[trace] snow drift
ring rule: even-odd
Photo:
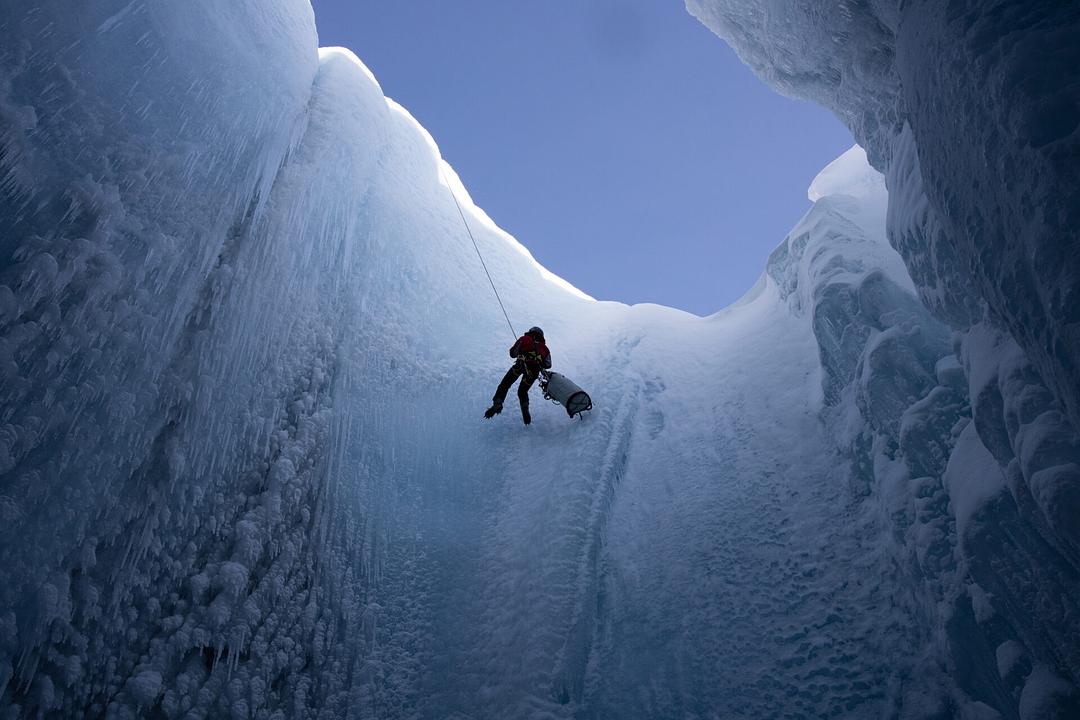
[[[1068,504],[1076,445],[1060,379],[1041,383],[1042,363],[988,316],[951,335],[963,294],[950,284],[937,301],[904,237],[933,240],[933,272],[959,283],[948,232],[924,192],[912,131],[902,128],[888,166],[892,197],[856,147],[811,184],[815,206],[775,251],[757,285],[737,304],[705,319],[657,306],[597,302],[551,275],[474,205],[430,137],[347,50],[318,50],[310,8],[301,0],[132,2],[22,4],[0,1],[0,399],[0,705],[10,717],[782,717],[1044,717],[1073,709],[1077,674],[1077,565]],[[546,328],[556,366],[588,389],[597,407],[572,425],[560,409],[537,406],[528,432],[503,417],[484,425],[478,416],[502,372],[508,334],[450,194],[456,194],[494,277],[505,287],[510,317]],[[852,51],[885,33],[858,7],[837,67],[851,73]],[[868,74],[842,87],[886,116],[893,89]],[[821,18],[778,35],[748,21],[745,37],[797,38]],[[885,241],[886,216],[911,270]],[[870,138],[864,143],[879,166],[885,152]]]

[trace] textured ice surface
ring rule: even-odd
[[[872,164],[886,174],[894,200],[891,240],[908,262],[920,289],[937,309],[961,325],[979,321],[984,312],[1018,341],[1075,424],[1080,426],[1080,326],[1076,313],[1080,288],[1080,187],[1074,167],[1080,154],[1080,83],[1072,69],[1080,64],[1080,12],[1074,3],[1051,0],[960,0],[956,2],[875,0],[856,2],[803,1],[687,0],[689,9],[733,46],[755,71],[780,91],[815,100],[836,111],[870,153]]]
[[[943,423],[963,381],[950,369],[950,380],[906,411],[899,444],[912,473],[948,458],[946,488],[916,502],[919,514],[947,499],[956,522],[961,563],[986,589],[970,602],[996,610],[992,619],[976,610],[967,619],[960,605],[944,617],[956,677],[966,693],[1005,716],[1066,716],[1080,713],[1080,622],[1075,589],[1080,556],[1080,460],[1080,325],[1077,314],[1080,277],[1080,177],[1075,170],[1080,153],[1080,86],[1072,69],[1080,63],[1080,10],[1075,3],[961,0],[957,2],[870,0],[864,2],[687,0],[688,9],[728,42],[762,78],[783,92],[821,102],[846,122],[889,184],[888,239],[902,256],[925,304],[956,331],[952,343],[962,360],[978,444],[962,418],[951,433]],[[991,646],[1012,642],[1017,636],[1041,665],[1007,677],[986,672]],[[932,453],[911,468],[911,441],[925,442]],[[875,465],[873,475],[878,487],[889,488],[891,474]],[[1069,679],[1064,686],[1046,681],[1045,672]],[[1054,688],[1054,703],[1041,704],[1045,688]],[[944,527],[911,539],[930,542]]]
[[[784,92],[816,100],[835,110],[870,152],[873,165],[886,172],[894,200],[891,239],[907,261],[924,297],[944,316],[963,326],[981,320],[984,313],[1017,340],[1076,426],[1079,420],[1080,350],[1077,317],[1080,186],[1073,171],[1080,149],[1080,87],[1070,69],[1080,63],[1080,48],[1073,42],[1080,20],[1075,4],[1044,0],[1040,2],[910,2],[902,5],[888,0],[843,3],[722,0],[688,0],[689,9],[734,46],[741,56],[767,81]]]
[[[910,127],[895,145],[911,204],[887,208],[882,181],[853,149],[811,184],[816,204],[773,253],[759,282],[739,303],[706,319],[659,306],[596,302],[551,275],[474,205],[430,137],[347,50],[317,50],[310,8],[301,0],[61,3],[0,1],[0,658],[0,710],[12,717],[700,718],[715,717],[1065,717],[1074,708],[1078,661],[1076,544],[1069,499],[1077,450],[1068,415],[1018,341],[990,319],[954,335],[920,303],[953,308],[954,283],[930,301],[928,276],[956,280],[948,243],[937,243],[929,269],[907,268],[885,241],[886,218],[916,239],[947,236],[923,187]],[[523,430],[512,406],[491,424],[478,418],[504,368],[509,334],[449,193],[455,191],[518,328],[543,325],[558,368],[591,392],[596,410],[575,423],[534,395],[534,425]],[[839,61],[810,80],[889,108],[891,90],[854,61],[876,28],[859,4]],[[796,38],[832,17],[809,21],[770,36]]]

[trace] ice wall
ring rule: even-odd
[[[404,479],[437,476],[446,462],[465,478],[475,460],[445,428],[457,422],[440,413],[457,384],[496,374],[504,344],[501,316],[481,275],[446,182],[458,191],[492,270],[517,285],[510,312],[543,305],[555,333],[586,297],[554,279],[472,205],[424,130],[386,98],[370,74],[348,51],[317,51],[312,12],[307,2],[176,3],[133,1],[74,8],[62,2],[0,5],[0,60],[2,271],[0,278],[0,405],[0,513],[0,703],[8,716],[145,715],[343,717],[353,705],[380,714],[416,698],[415,685],[400,678],[421,660],[376,633],[398,608],[379,605],[370,594],[377,576],[390,588],[399,576],[387,571],[392,537],[407,535],[414,501]],[[420,582],[413,573],[389,596],[406,603]]]
[[[1077,318],[1080,187],[1074,168],[1080,152],[1080,90],[1070,69],[1080,61],[1075,38],[1080,17],[1073,3],[1045,2],[742,2],[738,0],[687,0],[688,9],[734,47],[746,63],[779,91],[823,103],[847,124],[889,182],[889,240],[902,255],[925,305],[957,331],[953,339],[972,404],[972,428],[925,427],[951,416],[958,370],[938,371],[941,390],[905,409],[901,426],[886,432],[871,418],[876,434],[905,450],[912,440],[937,436],[933,465],[907,462],[906,472],[944,478],[915,494],[937,500],[915,502],[897,527],[911,533],[910,519],[948,501],[956,524],[960,560],[987,592],[945,617],[955,674],[972,697],[1005,716],[1050,717],[1053,703],[1034,700],[1041,690],[1060,699],[1066,686],[1074,699],[1058,713],[1074,712],[1080,677],[1080,618],[1072,598],[1080,558],[1076,519],[1080,510],[1080,374],[1080,341]],[[855,452],[880,489],[889,490],[896,481],[889,468]],[[1047,672],[1069,679],[1064,685],[1046,682]],[[981,670],[997,655],[999,673]],[[928,561],[920,555],[914,565],[925,574]]]
[[[736,305],[704,319],[668,308],[596,302],[549,274],[475,206],[429,136],[347,50],[317,50],[310,8],[301,0],[166,3],[162,0],[24,4],[0,0],[0,647],[0,708],[11,717],[663,718],[752,716],[1042,717],[1067,712],[1076,676],[1076,564],[1067,541],[1071,427],[1025,352],[991,318],[954,336],[916,298],[931,299],[921,268],[908,269],[885,241],[884,181],[854,148],[812,183],[813,208],[772,255],[759,283]],[[597,409],[575,424],[534,396],[534,425],[523,432],[512,405],[492,424],[478,418],[506,364],[508,333],[450,194],[455,192],[515,321],[545,326],[557,366],[592,392]],[[910,201],[894,186],[890,223],[920,238],[935,216],[905,128],[892,151],[910,153]],[[869,93],[888,86],[858,72],[837,82],[828,69],[816,85]],[[878,33],[860,5],[846,13]],[[939,242],[934,268],[954,261]],[[854,113],[869,129],[877,115]]]

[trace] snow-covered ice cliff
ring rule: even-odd
[[[940,427],[921,428],[938,436],[932,473],[942,478],[935,503],[949,502],[958,534],[956,555],[977,589],[970,600],[944,612],[951,672],[974,703],[986,703],[1003,717],[1043,717],[1076,715],[1080,667],[1080,625],[1075,598],[1075,572],[1080,563],[1080,300],[1080,91],[1075,69],[1080,63],[1080,8],[1075,3],[960,0],[955,2],[872,0],[858,2],[687,0],[688,9],[729,43],[763,79],[782,92],[820,102],[844,120],[887,179],[889,191],[888,238],[905,260],[923,303],[955,331],[952,343],[963,372],[957,379],[970,397],[973,424],[947,443]],[[940,414],[935,403],[920,401],[906,409],[899,437]],[[874,467],[879,488],[894,485],[887,467]],[[899,529],[922,511],[909,510]]]
[[[1042,383],[1043,365],[980,296],[958,286],[960,255],[923,184],[915,135],[904,125],[887,155],[876,138],[862,137],[891,188],[855,147],[811,184],[814,207],[774,252],[758,284],[737,304],[705,319],[657,306],[597,302],[551,275],[474,205],[431,139],[347,50],[319,50],[310,8],[301,0],[107,1],[74,8],[63,2],[0,0],[0,585],[0,711],[11,717],[640,718],[702,717],[1065,717],[1076,708],[1079,579],[1070,507],[1076,447],[1062,376]],[[581,423],[537,406],[528,432],[508,412],[489,425],[477,418],[504,368],[509,336],[450,194],[456,194],[515,320],[545,326],[557,366],[589,389],[597,408]],[[850,41],[833,64],[857,77],[840,85],[886,117],[892,91],[864,73]],[[740,25],[747,38],[782,38],[768,23]],[[849,34],[880,32],[857,5]],[[829,24],[811,12],[806,33]]]

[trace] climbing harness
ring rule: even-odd
[[[439,171],[440,175],[447,187],[469,236],[491,286],[510,329],[514,340],[516,341],[518,336],[514,329],[502,300],[494,283],[491,275],[487,267],[471,229],[464,215],[463,211],[454,191],[440,166]]]

